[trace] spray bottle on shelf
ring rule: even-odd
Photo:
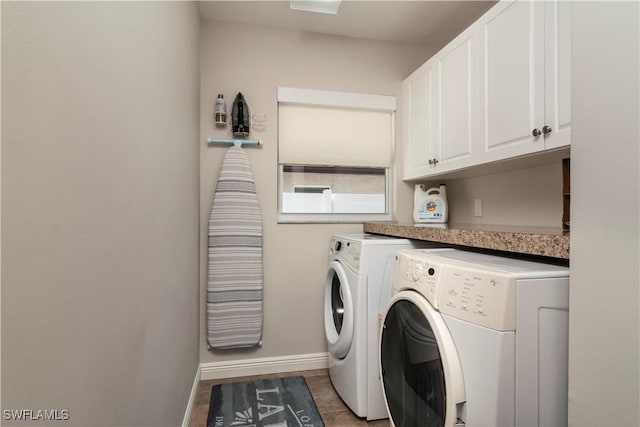
[[[214,113],[214,122],[216,126],[226,126],[227,122],[226,117],[226,104],[222,94],[218,94],[218,96],[215,102]]]
[[[448,219],[448,210],[446,196],[446,187],[444,183],[439,186],[427,189],[421,184],[416,184],[414,195],[414,221],[417,223],[446,223]]]

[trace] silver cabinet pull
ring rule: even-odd
[[[542,129],[543,134],[545,135],[549,134],[552,130],[551,126],[545,125]]]
[[[542,133],[539,128],[534,128],[531,133],[533,135],[531,136],[538,137]]]

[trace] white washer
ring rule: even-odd
[[[386,404],[392,426],[449,426],[460,424],[471,426],[567,426],[568,316],[569,268],[452,249],[400,250],[393,285],[394,294],[383,313],[384,325],[380,333],[380,367]]]
[[[329,371],[332,384],[342,399],[356,415],[371,420],[387,418],[381,384],[378,374],[378,323],[380,308],[385,306],[391,295],[391,289],[396,262],[395,256],[398,250],[419,247],[434,246],[429,243],[369,234],[333,235],[330,241],[328,270],[325,285],[325,304],[324,313],[325,331],[329,352]]]

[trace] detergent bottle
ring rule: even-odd
[[[439,186],[427,189],[421,184],[416,184],[414,195],[414,221],[417,223],[446,223],[448,219],[448,210],[446,196],[446,187],[444,183]]]

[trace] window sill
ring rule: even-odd
[[[378,221],[392,221],[393,219],[392,214],[334,214],[318,213],[316,214],[278,213],[277,224],[285,224],[289,223],[298,224],[306,223],[313,224],[334,224],[338,223],[343,224],[360,224],[365,222]]]

